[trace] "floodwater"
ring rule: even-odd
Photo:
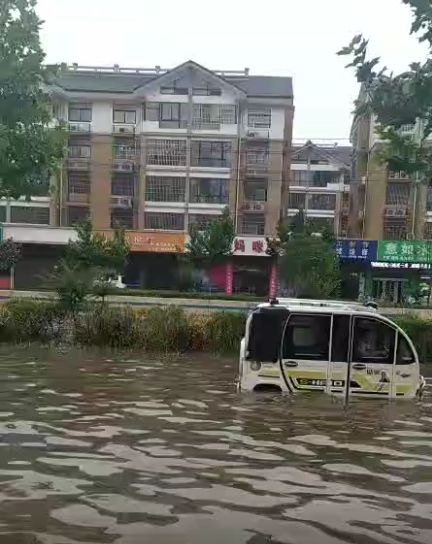
[[[202,356],[158,359],[135,355],[82,352],[65,353],[31,348],[0,352],[0,544],[76,544],[111,543],[122,544],[269,543],[318,544],[343,543],[432,543],[432,396],[427,393],[421,402],[401,401],[391,403],[363,399],[346,407],[326,396],[289,397],[270,394],[236,394],[234,386],[236,361]]]

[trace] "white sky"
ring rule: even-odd
[[[294,138],[346,138],[349,133],[353,100],[357,94],[358,88],[351,71],[345,70],[346,58],[336,57],[335,52],[348,43],[354,34],[361,32],[371,40],[370,54],[381,55],[386,66],[396,71],[406,68],[411,61],[423,59],[426,51],[409,32],[411,17],[409,9],[399,0],[225,0],[72,0],[38,0],[38,13],[44,21],[42,40],[49,62],[75,62],[88,65],[119,65],[138,67],[162,66],[169,69],[191,58],[210,69],[242,69],[249,66],[252,74],[267,75],[289,75],[293,76],[295,105]]]

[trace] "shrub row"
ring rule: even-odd
[[[74,317],[67,316],[58,304],[51,302],[24,300],[15,300],[2,305],[0,309],[0,342],[13,342],[17,343],[39,341],[43,343],[54,342],[72,342],[85,346],[93,346],[119,348],[137,348],[152,352],[182,352],[187,350],[206,351],[237,354],[240,340],[244,333],[246,315],[235,312],[215,312],[207,315],[199,314],[187,314],[181,309],[174,307],[141,309],[121,308],[96,303],[87,310]]]
[[[156,352],[182,352],[188,350],[238,354],[240,340],[244,333],[246,314],[238,312],[214,312],[207,314],[187,314],[182,309],[173,307],[141,309],[119,308],[95,303],[89,310],[81,313],[73,318],[67,315],[57,303],[24,299],[11,301],[0,306],[0,342],[13,342],[17,343],[30,342],[72,342],[85,346],[139,349]],[[401,315],[393,318],[409,335],[417,348],[421,362],[432,362],[432,320],[426,320],[410,315]]]

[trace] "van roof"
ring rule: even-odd
[[[295,310],[308,311],[319,313],[333,312],[338,313],[365,313],[374,315],[378,314],[375,308],[356,302],[331,300],[330,300],[287,298],[279,298],[274,301],[257,305],[261,308],[270,307],[277,307],[277,306],[289,309],[291,311]]]

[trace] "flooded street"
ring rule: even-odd
[[[356,401],[346,410],[339,402],[323,395],[291,398],[278,395],[236,394],[234,387],[236,361],[207,356],[160,359],[91,352],[60,353],[56,351],[14,348],[12,355],[3,347],[0,356],[0,544],[182,543],[189,544],[271,543],[318,544],[341,543],[432,543],[432,395],[426,394],[422,402]]]

